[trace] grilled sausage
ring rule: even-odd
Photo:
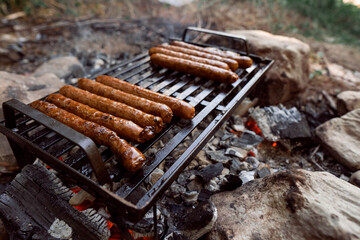
[[[174,41],[170,44],[173,45],[203,52],[216,55],[221,57],[226,58],[234,59],[238,64],[240,68],[246,68],[250,67],[253,63],[253,61],[250,57],[246,56],[242,56],[239,54],[233,52],[225,51],[215,48],[205,48],[191,44],[179,41]]]
[[[170,69],[181,72],[186,73],[216,81],[229,84],[234,82],[238,79],[238,75],[231,71],[219,68],[205,64],[195,62],[188,60],[173,57],[156,53],[158,54],[151,55],[151,60],[153,64]]]
[[[72,128],[90,138],[96,142],[96,143],[101,144],[108,146],[125,168],[129,171],[134,172],[141,168],[145,162],[145,158],[143,154],[137,149],[129,144],[124,140],[117,136],[115,132],[105,127],[90,121],[87,121],[75,115],[55,106],[55,105],[47,102],[41,101],[36,101],[29,104],[34,108],[55,119]]]
[[[104,112],[114,115],[118,117],[130,120],[142,127],[153,126],[154,128],[154,132],[157,133],[163,128],[163,122],[161,118],[156,116],[151,115],[129,106],[119,102],[114,101],[110,99],[96,95],[84,90],[68,85],[61,87],[59,92],[63,95],[74,100],[92,107]]]
[[[164,48],[168,50],[184,53],[186,54],[204,58],[220,61],[225,63],[229,66],[232,71],[235,71],[237,68],[238,70],[238,63],[234,60],[229,58],[225,58],[212,54],[199,51],[181,47],[177,46],[169,45],[159,45],[158,47]]]
[[[143,98],[124,92],[94,81],[89,79],[78,79],[78,86],[83,89],[93,93],[104,97],[109,98],[115,101],[121,102],[138,109],[142,111],[156,116],[160,116],[165,123],[170,123],[173,115],[171,108],[164,104],[155,102],[147,99]]]
[[[134,85],[127,82],[110,76],[101,75],[96,77],[96,81],[101,83],[123,91],[132,94],[157,102],[163,103],[170,107],[175,115],[187,119],[192,119],[195,114],[195,108],[185,101],[168,96]]]
[[[225,70],[229,70],[230,69],[228,65],[225,63],[220,61],[203,58],[190,55],[179,52],[177,52],[173,51],[158,47],[154,47],[149,50],[149,55],[151,55],[155,53],[160,53],[166,55],[184,59],[190,60],[192,61],[210,65],[225,69]]]
[[[143,128],[131,121],[120,118],[107,113],[102,112],[81,103],[75,101],[60,94],[55,93],[48,96],[46,100],[51,103],[86,120],[91,121],[104,126],[116,132],[120,137],[133,142],[141,143],[146,141],[150,139],[155,135],[152,127],[147,127]]]

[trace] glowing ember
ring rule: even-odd
[[[275,142],[271,145],[274,147],[278,146],[277,145],[277,143]]]
[[[246,124],[246,127],[250,130],[251,130],[257,134],[258,135],[262,136],[262,134],[261,130],[258,126],[256,122],[257,121],[252,120],[248,120]]]

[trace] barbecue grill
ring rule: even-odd
[[[150,208],[154,207],[154,219],[156,227],[156,202],[220,127],[231,115],[236,108],[260,80],[272,65],[274,60],[265,59],[249,53],[246,39],[222,32],[190,27],[183,32],[182,40],[196,45],[217,47],[225,50],[229,49],[219,45],[200,43],[191,39],[196,35],[198,39],[206,35],[209,43],[213,37],[217,43],[229,40],[232,46],[240,43],[241,49],[230,49],[243,55],[248,55],[254,60],[254,64],[246,69],[237,69],[239,79],[230,86],[165,69],[155,68],[150,64],[150,59],[147,53],[139,55],[130,60],[103,70],[99,71],[88,77],[93,79],[97,75],[107,75],[117,77],[124,80],[161,93],[185,100],[195,107],[197,115],[191,120],[186,120],[175,117],[169,125],[152,140],[135,146],[147,156],[147,161],[144,167],[136,173],[129,173],[117,165],[109,169],[105,167],[106,163],[114,159],[112,152],[105,146],[96,145],[92,140],[70,128],[23,103],[13,99],[3,103],[4,120],[0,122],[0,132],[6,135],[20,167],[31,164],[37,157],[59,172],[65,178],[76,184],[105,203],[119,228],[123,228],[124,221],[138,222]],[[162,177],[136,202],[130,202],[131,196],[154,170],[179,146],[196,127],[200,132],[197,137],[187,148],[169,167]],[[154,154],[146,154],[148,150],[157,145],[163,137],[174,130],[178,129],[168,142]],[[113,182],[122,179],[126,179],[125,183],[118,190],[112,191],[111,187]],[[90,178],[93,173],[96,177],[96,182]],[[125,237],[129,237],[128,231],[123,230]],[[205,122],[206,127],[199,127]],[[103,184],[110,185],[110,189]]]

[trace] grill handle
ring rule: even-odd
[[[68,140],[79,146],[85,153],[92,167],[99,184],[111,183],[109,175],[103,162],[97,147],[95,143],[91,139],[84,135],[67,126],[56,120],[33,108],[15,99],[13,99],[3,103],[3,109],[5,120],[5,127],[12,129],[16,127],[15,110],[19,112],[23,113],[32,119],[64,137]]]
[[[247,39],[244,37],[239,36],[232,34],[227,33],[213,30],[206,29],[194,27],[187,27],[184,31],[183,33],[182,40],[186,42],[188,38],[188,33],[189,31],[193,31],[207,34],[224,37],[229,39],[232,40],[237,40],[244,43],[245,47],[245,51],[247,56],[249,55],[248,44]]]

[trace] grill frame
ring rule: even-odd
[[[155,156],[143,169],[130,176],[128,181],[115,193],[100,185],[112,182],[107,171],[102,170],[105,168],[102,156],[110,153],[107,148],[100,155],[96,144],[90,139],[67,126],[26,105],[14,99],[3,103],[3,108],[5,120],[0,123],[0,132],[6,135],[16,158],[21,167],[33,162],[37,157],[53,168],[96,197],[107,205],[112,215],[121,220],[125,219],[134,222],[140,220],[149,209],[153,206],[166,190],[221,126],[231,115],[236,108],[251,91],[273,64],[273,60],[265,59],[249,53],[246,39],[237,36],[211,30],[188,27],[184,32],[182,40],[191,43],[201,46],[210,46],[195,42],[187,41],[188,33],[192,31],[204,34],[214,35],[245,43],[245,51],[234,51],[251,56],[254,61],[254,65],[248,69],[237,71],[241,78],[231,85],[226,86],[202,79],[195,81],[191,86],[192,88],[185,93],[181,93],[175,97],[189,101],[197,109],[195,118],[187,121],[184,128],[175,135]],[[41,147],[20,134],[17,128],[21,122],[17,117],[17,112],[24,114],[36,122],[44,126],[83,149],[84,154],[80,155],[80,159],[87,158],[91,164],[99,184],[65,163],[59,160],[57,154],[53,155],[48,152],[46,147]],[[154,82],[160,82],[162,87],[176,83],[172,87],[163,93],[177,93],[176,89],[180,89],[194,79],[183,74],[167,70],[163,74],[158,74],[164,70],[154,69],[148,64],[149,58],[145,52],[130,60],[109,68],[99,71],[88,77],[93,79],[96,75],[108,74],[112,72],[111,76],[123,76],[122,79],[129,79],[149,69],[137,83],[154,76],[159,75]],[[208,115],[215,111],[219,112],[206,128],[164,174],[136,204],[131,203],[127,199],[144,181],[150,174]],[[142,152],[146,151],[181,120],[175,117],[166,129],[157,135],[154,140],[137,146]],[[221,92],[209,101],[204,100],[216,89]],[[195,97],[189,97],[192,93],[207,85],[211,86],[203,90]],[[232,97],[226,105],[222,105],[223,100]],[[145,87],[150,87],[153,83],[146,83]],[[25,131],[31,131],[31,122],[29,127]],[[162,90],[160,86],[157,90]]]

